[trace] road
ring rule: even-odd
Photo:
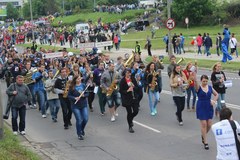
[[[42,118],[39,111],[33,109],[27,110],[26,137],[31,143],[37,146],[37,148],[51,159],[56,160],[144,160],[185,160],[189,159],[200,160],[204,159],[209,160],[215,159],[216,152],[215,141],[212,133],[208,133],[208,140],[211,150],[205,151],[201,142],[200,126],[194,112],[183,111],[183,116],[184,126],[179,126],[175,116],[176,108],[173,102],[170,90],[168,77],[165,69],[163,72],[163,90],[160,96],[161,100],[158,106],[158,114],[152,117],[149,110],[148,99],[145,93],[141,103],[140,110],[138,115],[135,119],[134,126],[135,133],[129,133],[127,124],[125,108],[119,106],[119,116],[115,122],[110,122],[110,116],[108,112],[104,117],[100,115],[98,103],[98,98],[96,95],[94,102],[94,112],[89,112],[89,121],[86,128],[86,133],[85,140],[81,141],[77,139],[75,125],[75,121],[74,117],[72,118],[73,126],[68,130],[64,130],[61,111],[59,113],[59,118],[57,123],[52,123],[50,116],[45,119]],[[240,85],[238,76],[234,73],[226,73],[227,77],[233,81],[233,87],[227,89],[226,101],[228,106],[233,109],[233,117],[238,121],[240,120],[239,116],[240,112],[240,102],[238,99]],[[6,88],[5,83],[1,82],[1,97],[5,107],[6,99],[5,90]],[[210,71],[206,70],[199,70],[198,75],[205,74],[210,75]],[[215,117],[214,122],[219,121]]]

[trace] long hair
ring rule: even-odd
[[[154,62],[150,62],[147,66],[146,68],[146,72],[149,72],[150,74],[150,67],[153,63],[154,65],[154,70],[156,70],[156,66],[155,66]]]
[[[179,74],[176,70],[176,68],[181,65],[177,64],[175,64],[172,72],[173,78],[175,77],[175,76],[180,74],[180,76],[182,76],[182,72],[181,70]]]
[[[71,81],[69,89],[72,90],[74,90],[76,85],[76,82],[77,78],[81,77],[79,74],[78,76],[74,76],[73,80]]]

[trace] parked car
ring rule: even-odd
[[[122,30],[125,34],[126,33],[128,29],[134,28],[135,30],[140,31],[144,30],[145,28],[146,27],[150,25],[149,21],[148,20],[145,20],[141,21],[132,21],[127,23],[126,26],[123,27]]]

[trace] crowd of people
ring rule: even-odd
[[[137,41],[135,51],[130,57],[125,59],[119,56],[115,62],[111,59],[110,55],[101,53],[100,50],[94,47],[90,52],[83,52],[79,55],[70,54],[65,47],[61,52],[63,56],[55,58],[46,58],[47,51],[43,48],[38,48],[35,44],[30,48],[26,48],[23,53],[18,53],[11,41],[6,41],[3,36],[1,43],[1,75],[5,80],[8,88],[6,92],[11,102],[12,120],[12,129],[14,134],[25,134],[26,119],[26,108],[38,108],[42,115],[42,118],[47,118],[47,110],[50,110],[50,117],[55,124],[58,120],[58,114],[60,107],[62,110],[64,129],[68,130],[72,123],[72,113],[76,120],[76,124],[77,136],[79,140],[83,140],[85,136],[85,130],[89,117],[89,111],[94,112],[93,103],[97,94],[100,113],[103,117],[106,113],[106,104],[109,110],[110,116],[109,118],[112,123],[117,120],[118,114],[117,110],[120,105],[126,108],[128,129],[129,133],[134,133],[133,124],[134,117],[137,116],[144,92],[148,95],[149,109],[149,114],[155,117],[158,113],[158,104],[163,85],[161,71],[165,68],[158,56],[151,54],[152,60],[149,64],[145,65],[141,59],[141,52]],[[208,85],[208,75],[202,75],[199,83],[197,77],[197,63],[189,62],[183,70],[180,62],[176,62],[176,58],[174,55],[170,57],[170,64],[167,69],[173,98],[177,110],[174,116],[176,115],[179,126],[183,126],[183,118],[182,113],[185,107],[185,95],[187,98],[187,107],[188,111],[196,111],[197,119],[200,119],[201,136],[201,140],[206,150],[208,150],[207,134],[211,128],[214,114],[214,106],[216,105],[215,113],[221,120],[225,119],[221,116],[225,110],[222,102],[225,100],[225,95],[226,89],[224,85],[226,78],[224,73],[221,69],[221,63],[216,63],[213,67],[211,78],[212,85]],[[193,100],[190,106],[191,93],[193,96]],[[222,46],[224,48],[224,42],[230,42],[223,39]],[[175,50],[180,53],[182,48],[181,47]],[[17,123],[19,114],[20,120],[20,124]],[[199,98],[196,104],[196,97]]]

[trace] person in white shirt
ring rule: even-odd
[[[238,43],[236,37],[235,39],[235,35],[236,34],[232,33],[231,38],[229,41],[229,45],[231,49],[231,55],[233,55],[234,54],[236,50],[237,44]]]
[[[237,150],[235,138],[232,126],[231,127],[230,121],[234,122],[236,127],[236,134],[239,133],[240,127],[238,122],[232,120],[232,111],[228,108],[223,108],[220,113],[220,122],[218,122],[213,125],[212,126],[212,130],[216,140],[217,148],[217,153],[216,160],[239,160],[238,152]]]

